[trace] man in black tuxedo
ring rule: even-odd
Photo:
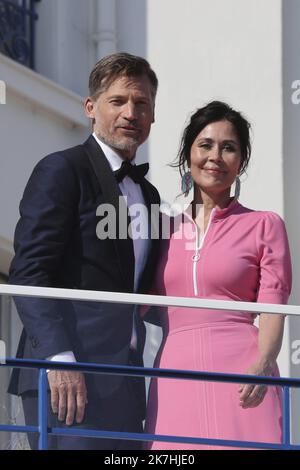
[[[95,65],[89,80],[89,96],[85,102],[85,111],[93,123],[93,133],[83,145],[49,155],[37,164],[27,184],[20,206],[20,217],[15,234],[15,253],[10,272],[10,284],[122,292],[148,292],[158,255],[158,239],[152,236],[156,229],[149,222],[151,204],[160,205],[159,193],[145,178],[147,164],[135,166],[136,150],[148,137],[154,118],[154,107],[158,81],[146,59],[119,52],[103,58]],[[17,309],[24,326],[17,353],[18,357],[64,361],[78,361],[100,363],[141,365],[145,338],[145,327],[132,305],[24,298],[15,298]],[[144,380],[118,376],[84,374],[73,371],[49,371],[49,426],[77,426],[103,430],[141,432],[145,409],[145,389]],[[22,396],[26,424],[36,424],[37,418],[37,370],[15,369],[12,376],[9,392]],[[49,449],[139,449],[138,441],[50,436]],[[126,228],[134,221],[131,210],[138,203],[143,209],[139,215],[144,237],[119,236],[120,225]],[[106,205],[114,209],[116,226],[112,233],[101,231]],[[37,448],[37,436],[29,435],[30,447]]]

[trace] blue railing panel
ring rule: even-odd
[[[34,368],[40,369],[39,384],[39,421],[38,426],[22,426],[0,425],[0,431],[21,432],[39,432],[39,450],[47,449],[48,434],[61,435],[135,440],[140,441],[153,441],[185,443],[238,448],[257,449],[300,450],[300,445],[294,445],[290,443],[290,387],[300,388],[300,379],[295,379],[275,377],[269,377],[251,376],[243,374],[232,374],[177,370],[148,368],[129,366],[95,364],[77,363],[65,363],[36,360],[12,359],[7,359],[5,363],[0,364],[0,366]],[[131,376],[144,376],[193,380],[201,380],[223,382],[265,384],[271,386],[281,386],[283,390],[283,440],[282,444],[246,441],[178,436],[171,436],[135,433],[118,432],[72,428],[48,428],[47,397],[47,376],[46,369],[65,370],[73,369],[92,373],[111,374]]]

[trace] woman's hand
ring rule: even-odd
[[[262,403],[266,394],[268,389],[266,385],[252,384],[241,384],[238,391],[239,392],[240,406],[243,408],[252,408],[256,407]],[[273,372],[276,364],[271,362],[265,363],[267,362],[257,361],[249,367],[246,373],[250,375],[266,376],[270,376]]]

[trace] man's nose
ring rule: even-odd
[[[134,103],[130,102],[127,102],[123,109],[123,117],[128,120],[131,121],[135,120],[137,118],[136,107]]]

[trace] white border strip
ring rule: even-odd
[[[71,300],[119,303],[158,306],[170,306],[194,308],[199,308],[236,311],[238,312],[242,311],[256,313],[286,314],[292,316],[300,316],[300,306],[285,305],[277,304],[267,304],[247,302],[229,301],[180,297],[137,294],[82,290],[56,288],[12,285],[0,285],[0,295],[25,296],[40,298],[65,299]]]

